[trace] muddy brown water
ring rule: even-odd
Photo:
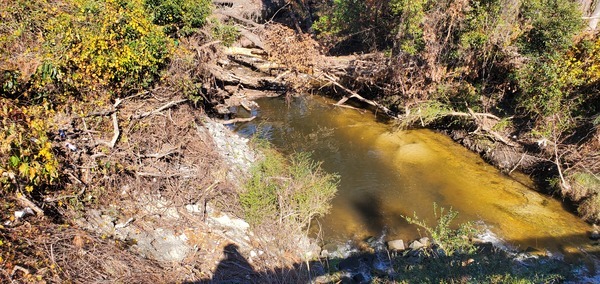
[[[588,238],[591,227],[566,208],[558,199],[536,192],[530,179],[522,174],[506,176],[471,152],[444,135],[426,129],[412,130],[400,130],[389,123],[379,121],[374,113],[332,106],[332,101],[319,96],[292,99],[288,102],[281,98],[259,100],[258,118],[251,122],[234,126],[235,130],[244,135],[250,135],[258,131],[284,153],[311,152],[314,159],[323,162],[322,166],[326,171],[339,174],[341,178],[338,194],[333,201],[331,213],[319,219],[317,225],[312,227],[314,235],[318,232],[326,243],[342,243],[348,240],[359,240],[385,233],[386,239],[413,239],[426,234],[406,222],[401,216],[417,216],[433,224],[434,216],[433,212],[434,202],[438,207],[451,208],[459,212],[458,222],[471,221],[482,223],[492,232],[508,244],[520,249],[533,248],[543,252],[561,253],[568,259],[575,260],[589,253],[598,255],[598,247]]]

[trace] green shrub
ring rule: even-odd
[[[600,177],[594,174],[586,172],[575,172],[568,175],[568,180],[571,186],[570,192],[566,192],[574,201],[581,201],[578,211],[586,220],[593,221],[600,220]]]
[[[433,227],[417,217],[415,212],[413,217],[402,216],[411,224],[414,224],[424,229],[432,238],[434,243],[445,251],[446,255],[451,256],[455,253],[468,254],[474,253],[476,249],[470,239],[477,234],[477,230],[471,222],[461,223],[456,230],[450,226],[459,213],[450,208],[447,213],[443,207],[438,208],[436,203],[434,203],[433,211],[437,222],[434,227]]]
[[[212,34],[215,39],[219,40],[226,46],[231,46],[239,38],[240,34],[239,30],[235,26],[221,23],[216,19],[211,22],[211,28]]]
[[[140,0],[108,0],[104,1],[84,0],[72,0],[73,6],[65,10],[47,24],[48,37],[45,45],[55,56],[50,60],[64,68],[68,77],[63,80],[81,91],[89,88],[94,89],[99,86],[108,86],[120,88],[144,88],[150,86],[158,78],[160,71],[166,64],[170,54],[172,45],[171,41],[158,26],[152,24]]]
[[[275,221],[294,225],[303,228],[308,227],[312,218],[328,213],[330,202],[337,190],[338,177],[322,171],[319,163],[313,162],[307,154],[295,154],[288,161],[280,154],[271,149],[264,149],[265,157],[252,168],[251,176],[245,185],[245,191],[239,195],[246,220],[252,224],[258,225],[267,221]]]
[[[47,135],[49,125],[47,119],[54,113],[49,108],[48,104],[33,106],[18,106],[5,99],[0,97],[0,185],[3,190],[10,191],[20,190],[24,193],[29,193],[35,190],[38,191],[55,182],[59,175],[59,165],[53,150],[51,141]]]
[[[399,126],[402,128],[408,128],[416,125],[420,125],[424,127],[446,116],[452,112],[448,105],[435,100],[425,101],[425,102],[413,105],[399,122]]]
[[[152,13],[153,23],[164,26],[165,32],[172,35],[179,36],[188,36],[195,32],[196,29],[202,27],[206,22],[206,18],[211,12],[211,1],[207,0],[144,0],[144,3],[149,13]]]
[[[364,24],[368,18],[366,15],[368,11],[364,1],[356,0],[334,0],[330,15],[322,15],[313,25],[313,29],[320,33],[326,34],[349,33],[357,32],[365,28]]]
[[[425,46],[425,42],[423,38],[423,24],[425,20],[425,12],[430,1],[426,0],[411,1],[407,0],[393,0],[390,4],[392,13],[397,17],[402,19],[397,27],[398,31],[398,37],[396,40],[399,42],[399,46],[402,51],[412,55],[414,55],[423,50]]]
[[[567,0],[525,0],[522,5],[521,14],[523,18],[525,28],[529,27],[521,39],[521,44],[526,51],[540,53],[550,53],[563,50],[568,47],[573,43],[573,37],[584,28],[581,12],[576,2]]]

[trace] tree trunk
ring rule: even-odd
[[[598,24],[600,21],[600,0],[590,1],[592,0],[580,0],[579,2],[583,11],[584,19],[588,20],[588,24],[589,30],[594,31],[597,29]]]

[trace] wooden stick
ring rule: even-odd
[[[487,132],[491,134],[498,140],[507,145],[512,146],[517,146],[516,144],[509,141],[496,132],[486,127],[485,128],[482,122],[481,123],[475,112],[470,108],[467,108],[469,112],[469,113],[480,127]]]
[[[451,112],[447,115],[454,116],[474,116],[478,117],[481,116],[497,120],[501,120],[501,118],[489,113],[476,113],[471,110],[470,113],[458,112]]]
[[[53,198],[46,197],[44,200],[46,202],[53,202],[64,199],[69,198],[76,198],[83,194],[85,191],[85,187],[84,187],[76,194],[70,195],[66,195]]]
[[[118,124],[118,120],[116,112],[111,115],[113,122],[113,137],[110,142],[109,147],[113,149],[120,135],[120,130]]]
[[[220,40],[216,40],[216,41],[209,42],[201,46],[196,48],[197,54],[199,59],[200,58],[202,57],[201,52],[201,50],[209,46],[220,43],[222,42]]]
[[[230,13],[222,10],[217,12],[218,13],[226,16],[253,27],[261,27],[263,26],[251,20],[246,19],[238,16],[232,13]]]
[[[378,103],[371,100],[366,99],[355,92],[343,86],[337,82],[329,75],[325,73],[323,73],[324,77],[330,81],[331,83],[345,91],[350,94],[351,94],[351,96],[342,98],[341,100],[336,103],[336,105],[341,105],[351,98],[355,98],[359,100],[377,108],[381,110],[386,114],[390,116],[395,117],[394,113],[391,110],[384,106]]]
[[[139,158],[154,158],[159,159],[170,155],[174,153],[177,153],[178,148],[173,148],[163,153],[159,153],[149,154],[142,155],[136,154]]]
[[[182,100],[172,101],[154,110],[137,115],[135,115],[131,118],[135,119],[139,119],[144,118],[151,115],[158,113],[164,110],[172,107],[184,102],[188,101],[188,99],[180,99]]]
[[[44,215],[44,211],[31,201],[28,199],[22,194],[18,194],[18,199],[17,199],[21,205],[25,207],[29,207],[34,211],[35,211],[38,216],[42,216]]]
[[[339,107],[346,108],[356,110],[362,113],[363,112],[365,111],[363,110],[362,109],[347,105],[341,105],[334,103],[330,104],[337,107]]]
[[[226,120],[218,120],[219,123],[224,124],[233,124],[239,122],[248,122],[253,120],[257,117],[255,116],[251,116],[253,117],[245,118],[238,118]]]

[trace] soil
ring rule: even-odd
[[[275,239],[287,234],[282,228],[252,231],[244,220],[238,218],[241,214],[236,197],[250,166],[261,154],[248,146],[248,141],[233,134],[221,123],[179,95],[155,93],[126,98],[96,115],[79,119],[74,115],[60,118],[64,122],[67,138],[62,138],[57,134],[54,143],[61,150],[67,187],[35,201],[46,214],[14,218],[13,213],[23,208],[15,198],[5,210],[0,227],[0,236],[15,247],[3,248],[10,251],[13,259],[0,259],[0,282],[47,282],[170,283],[174,282],[209,283],[227,279],[236,283],[291,283],[310,275],[303,263],[305,259],[318,255],[320,249],[304,236],[291,236],[283,241]],[[332,85],[333,79],[354,77],[354,82],[347,85],[358,87],[368,85],[366,74],[378,73],[377,60],[369,61],[356,55],[339,58],[321,58],[315,43],[294,34],[293,30],[281,26],[259,24],[266,21],[284,5],[284,1],[232,0],[217,1],[215,15],[224,19],[231,19],[241,25],[243,37],[237,44],[238,49],[227,49],[207,68],[219,85],[220,90],[210,90],[224,95],[211,112],[220,119],[232,119],[228,110],[233,107],[253,108],[251,101],[260,96],[286,95],[305,88],[316,89]],[[476,138],[463,129],[448,130],[449,135],[506,172],[518,169],[532,169],[540,165],[539,158],[527,154],[524,147],[516,148]],[[285,51],[269,49],[269,46],[281,46],[281,41],[294,48]],[[273,245],[284,241],[288,242],[285,248]]]

